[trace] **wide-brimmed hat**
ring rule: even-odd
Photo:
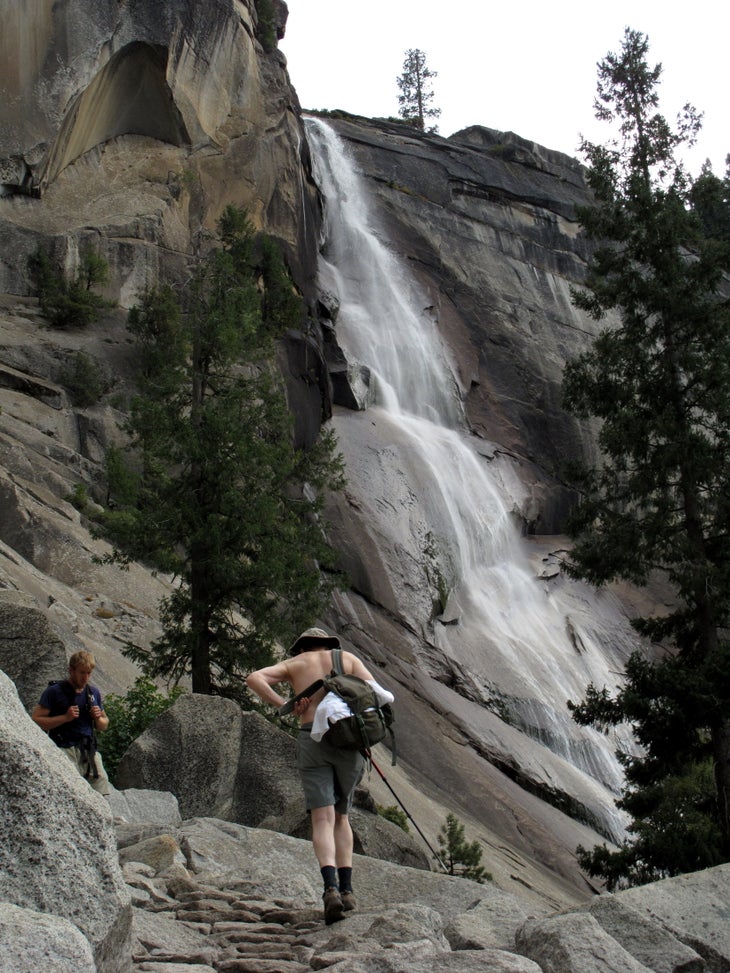
[[[289,655],[294,656],[299,654],[304,651],[309,647],[316,645],[320,645],[332,648],[340,648],[340,642],[337,637],[328,635],[324,630],[316,628],[311,628],[304,631],[297,639],[289,649]]]

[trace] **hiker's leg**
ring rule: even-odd
[[[333,805],[311,809],[312,840],[314,851],[320,867],[336,865],[335,820],[335,813]]]
[[[353,860],[353,836],[348,815],[335,812],[334,817],[333,829],[335,853],[335,862],[338,868],[351,868]]]
[[[60,752],[64,754],[68,758],[79,774],[83,777],[86,769],[82,764],[80,757],[80,754],[76,747],[63,748],[59,747]]]
[[[98,777],[94,778],[92,773],[89,778],[89,782],[94,790],[106,797],[109,797],[111,793],[111,788],[107,773],[103,765],[101,754],[97,751],[94,757],[98,774]]]
[[[311,809],[312,839],[315,854],[319,863],[324,885],[323,902],[325,923],[329,925],[343,918],[345,910],[337,885],[337,871],[335,865],[336,853],[334,832],[335,828],[335,813],[333,805]]]
[[[344,912],[350,912],[356,909],[356,902],[352,887],[353,837],[349,819],[346,814],[336,813],[334,833],[335,837],[336,859],[339,889]]]

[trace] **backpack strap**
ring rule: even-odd
[[[99,774],[96,759],[97,745],[96,738],[93,734],[91,737],[83,737],[76,745],[81,755],[81,763],[86,768],[83,776],[88,780],[92,777],[98,780]]]
[[[333,648],[331,651],[332,662],[333,666],[332,673],[334,675],[344,675],[344,670],[342,662],[342,648]]]
[[[76,691],[68,679],[62,679],[60,680],[51,680],[48,684],[49,686],[57,686],[65,696],[69,706],[74,704],[76,695]]]
[[[56,700],[56,706],[51,706],[51,715],[59,715],[67,710],[70,706],[74,705],[76,697],[76,690],[66,678],[59,680],[52,680],[48,682],[48,687],[55,687],[58,692],[58,696]],[[50,737],[55,740],[57,733],[62,727],[58,727],[48,733]],[[66,707],[54,713],[52,709],[57,709],[61,706]]]

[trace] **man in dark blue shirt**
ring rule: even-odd
[[[68,757],[93,788],[103,795],[110,794],[109,782],[100,757],[96,752],[95,731],[105,731],[110,723],[104,711],[100,691],[89,682],[96,661],[90,652],[81,651],[74,654],[69,661],[68,679],[47,686],[31,714],[32,718]]]

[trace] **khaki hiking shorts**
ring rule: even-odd
[[[95,755],[96,766],[98,774],[96,778],[91,774],[86,777],[87,766],[84,755],[80,748],[73,746],[68,748],[59,748],[68,758],[76,768],[80,775],[86,779],[92,788],[104,796],[108,796],[111,792],[109,781],[101,759],[101,755],[97,751]]]
[[[318,742],[312,740],[310,730],[301,728],[297,740],[297,765],[303,785],[307,812],[317,808],[333,805],[337,813],[346,814],[350,811],[355,788],[363,776],[365,761],[364,757],[357,751],[348,751],[332,747],[324,741]]]

